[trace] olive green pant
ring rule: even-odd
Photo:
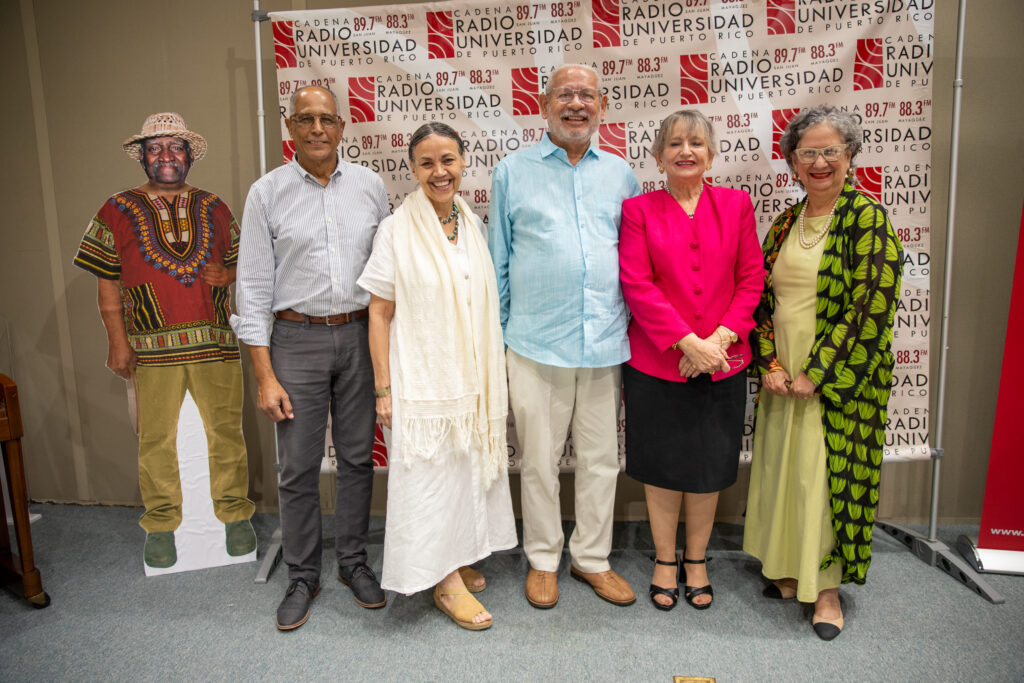
[[[182,494],[177,453],[178,422],[185,391],[191,393],[201,416],[207,441],[211,496],[216,517],[225,523],[249,519],[254,511],[254,504],[247,499],[248,480],[246,451],[241,429],[243,395],[240,363],[215,361],[166,367],[137,366],[136,373],[139,432],[139,483],[145,510],[139,525],[149,533],[173,531],[180,525],[182,518]]]

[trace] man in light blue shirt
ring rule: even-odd
[[[335,542],[339,581],[351,587],[357,603],[366,608],[384,607],[385,596],[367,561],[366,546],[373,475],[372,454],[375,424],[372,365],[369,352],[367,307],[370,295],[355,283],[367,262],[379,222],[388,214],[387,194],[380,178],[366,168],[342,161],[337,151],[344,127],[333,92],[322,87],[305,87],[296,91],[287,125],[295,147],[295,160],[265,175],[253,184],[246,202],[237,271],[237,314],[230,319],[238,338],[248,346],[257,383],[258,408],[275,423],[280,470],[279,493],[283,557],[288,566],[289,586],[277,613],[277,628],[287,631],[301,626],[309,616],[310,604],[320,589],[322,538],[319,492],[319,475],[329,411],[332,419],[332,439],[338,458]]]
[[[542,115],[550,128],[540,144],[505,157],[494,170],[490,211],[489,245],[496,271],[507,354],[510,402],[522,451],[521,481],[525,552],[530,564],[525,596],[534,607],[551,608],[558,600],[557,573],[563,542],[559,497],[558,463],[571,425],[576,458],[575,481],[576,525],[569,543],[573,577],[589,583],[599,596],[618,606],[635,602],[632,589],[609,565],[614,497],[618,473],[617,418],[620,399],[620,364],[629,359],[627,313],[619,283],[618,240],[622,200],[640,194],[640,187],[626,161],[591,146],[591,139],[606,114],[607,97],[600,94],[597,73],[585,65],[564,65],[553,73],[541,98]]]

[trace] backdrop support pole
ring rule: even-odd
[[[264,94],[263,90],[262,47],[260,26],[261,22],[269,20],[268,13],[259,9],[259,0],[253,0],[254,9],[251,15],[254,27],[256,55],[257,95],[257,111],[256,109],[259,143],[259,165],[260,177],[266,173],[266,147],[265,114],[263,107]]]
[[[265,113],[263,106],[263,89],[262,48],[260,26],[261,22],[269,20],[268,13],[259,9],[259,0],[253,0],[254,9],[251,16],[254,26],[256,57],[257,91],[257,119],[259,143],[259,165],[260,177],[266,173],[266,146]],[[282,539],[280,523],[273,535],[253,582],[264,585],[268,580],[282,556]],[[275,470],[279,484],[280,478],[280,466],[277,460],[276,438],[275,441]]]
[[[937,401],[937,410],[932,467],[932,480],[928,534],[927,539],[918,533],[900,526],[880,521],[878,527],[901,542],[921,560],[940,569],[992,602],[998,604],[1005,602],[1004,598],[987,584],[960,555],[938,540],[936,536],[943,439],[952,276],[960,117],[963,84],[962,75],[966,0],[959,0],[953,97],[950,161],[943,282],[943,297]]]

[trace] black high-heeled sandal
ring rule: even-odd
[[[675,608],[678,601],[679,593],[678,587],[670,588],[666,588],[658,586],[652,583],[649,588],[649,594],[651,601],[655,608],[664,611],[669,611]],[[679,567],[678,561],[672,562],[661,561],[655,557],[655,563],[664,566],[670,566]],[[663,604],[655,600],[655,595],[661,595],[667,597],[671,600],[671,604]]]
[[[706,557],[699,560],[695,560],[687,559],[684,554],[681,559],[683,563],[679,565],[678,573],[679,571],[678,582],[684,584],[684,597],[687,603],[696,609],[701,610],[709,608],[713,602],[714,592],[711,584],[701,587],[693,587],[685,584],[685,571],[683,564],[705,564],[709,560]],[[694,598],[702,595],[708,595],[713,599],[705,604],[699,604],[694,602]]]

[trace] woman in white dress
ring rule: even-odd
[[[493,618],[473,595],[487,586],[483,577],[468,565],[517,544],[507,473],[506,419],[507,415],[506,373],[495,276],[479,219],[457,194],[465,166],[463,141],[452,128],[439,122],[421,125],[410,140],[409,159],[419,186],[378,228],[372,254],[358,284],[370,293],[370,345],[375,377],[376,410],[388,436],[389,472],[382,587],[408,595],[433,587],[435,605],[461,627],[479,631],[491,627]]]

